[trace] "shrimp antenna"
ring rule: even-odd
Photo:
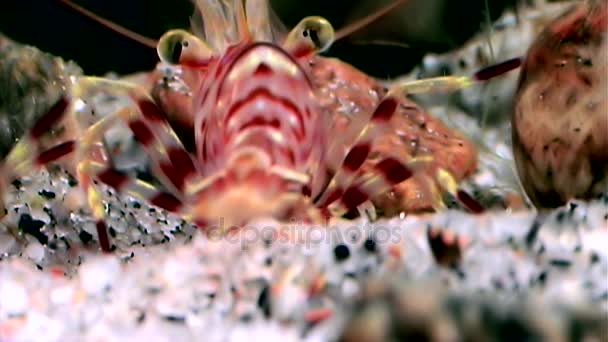
[[[143,45],[151,48],[156,49],[158,41],[154,39],[144,36],[111,21],[103,18],[96,14],[74,3],[70,0],[57,0],[60,2],[71,8],[73,10],[87,17],[109,29],[113,31],[137,42]]]
[[[391,11],[406,3],[409,0],[395,0],[389,4],[370,14],[342,28],[335,33],[335,41],[342,39],[365,27],[369,25],[383,16],[387,14]]]
[[[145,46],[156,49],[158,40],[144,36],[116,23],[106,19],[69,0],[57,0],[60,2],[69,7],[73,10],[113,31],[137,42]],[[396,0],[382,8],[336,31],[335,41],[342,39],[367,26],[393,10],[406,3],[409,0]]]

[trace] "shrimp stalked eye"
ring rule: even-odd
[[[335,33],[331,24],[324,18],[316,16],[303,18],[300,22],[288,35],[283,45],[286,50],[298,57],[317,52],[322,52],[328,49],[335,39]]]
[[[157,52],[160,59],[165,63],[174,65],[177,64],[206,64],[213,56],[213,52],[207,44],[195,36],[183,30],[171,30],[163,35],[160,39],[157,46]]]

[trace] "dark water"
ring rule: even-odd
[[[43,50],[77,62],[88,74],[97,75],[112,71],[120,73],[130,73],[153,68],[157,61],[156,51],[119,35],[68,8],[57,0],[3,0],[0,4],[0,30],[13,39],[35,46]],[[444,35],[432,42],[423,35],[414,41],[401,41],[410,47],[356,44],[349,38],[336,43],[328,53],[349,62],[375,76],[382,77],[391,77],[407,72],[429,51],[444,51],[457,46],[480,29],[485,20],[485,0],[410,0],[410,2],[436,2],[441,4],[434,14],[434,20],[420,23],[429,35],[436,29]],[[73,1],[105,18],[125,26],[134,31],[152,38],[159,38],[166,30],[177,27],[187,28],[192,10],[192,4],[187,0],[76,0]],[[351,19],[353,10],[367,2],[377,2],[372,0],[309,0],[305,1],[285,0],[274,0],[272,4],[287,27],[292,27],[305,15],[320,15],[326,17],[338,29]],[[491,18],[497,18],[506,7],[517,0],[489,0]],[[391,32],[391,23],[373,31],[379,38],[408,36],[402,32]],[[398,20],[414,20],[419,13],[403,11]]]

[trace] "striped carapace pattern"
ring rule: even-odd
[[[307,169],[311,164],[320,163],[320,159],[327,127],[315,101],[313,89],[306,73],[290,55],[275,45],[264,43],[256,43],[235,47],[226,53],[232,58],[224,58],[209,69],[209,73],[219,77],[206,79],[197,95],[202,102],[196,116],[195,125],[198,157],[205,174],[213,173],[226,166],[231,156],[245,150],[262,154],[273,165],[278,165],[297,172],[308,173]]]
[[[75,83],[72,90],[34,124],[28,136],[14,148],[2,168],[11,175],[21,175],[29,165],[44,165],[74,152],[76,164],[73,168],[97,222],[99,238],[103,250],[112,250],[106,231],[101,194],[95,183],[103,183],[120,192],[144,198],[152,204],[180,215],[204,228],[215,225],[219,221],[238,226],[261,216],[271,216],[283,220],[326,221],[327,214],[338,216],[373,207],[375,199],[395,190],[396,186],[411,180],[426,183],[422,187],[434,209],[443,206],[440,194],[447,192],[469,209],[477,213],[484,209],[455,185],[467,172],[464,166],[455,166],[463,174],[455,178],[449,164],[474,166],[474,150],[398,92],[380,91],[374,99],[366,97],[377,89],[367,76],[342,63],[330,71],[337,83],[319,80],[315,67],[323,58],[316,55],[321,37],[326,37],[328,24],[314,17],[295,29],[285,42],[279,44],[269,26],[268,14],[252,4],[268,5],[267,1],[248,1],[246,17],[241,0],[233,0],[222,15],[205,17],[203,32],[214,35],[209,49],[200,38],[178,32],[179,43],[173,46],[175,34],[159,45],[159,54],[187,74],[181,81],[192,95],[179,97],[180,101],[189,101],[178,110],[190,110],[181,120],[193,131],[194,143],[187,148],[171,126],[172,117],[166,113],[168,97],[156,97],[143,87],[124,82],[92,77],[81,77]],[[104,158],[93,158],[104,132],[118,123],[126,126],[150,158],[152,172],[161,186],[154,186],[117,169]],[[54,147],[42,149],[35,147],[43,136],[65,118],[74,119],[79,110],[77,104],[95,90],[129,98],[132,105],[117,111],[76,132],[77,140],[61,141]],[[348,124],[340,128],[338,123],[345,116],[332,103],[360,105],[363,98],[366,104],[348,112]],[[197,0],[197,4],[202,16],[217,0]],[[436,159],[437,148],[459,146],[447,153],[453,158]],[[402,142],[387,149],[386,138]],[[353,90],[347,97],[341,97],[346,86]],[[234,16],[233,20],[225,22],[225,16]],[[178,94],[173,89],[166,94]]]

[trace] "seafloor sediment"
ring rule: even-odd
[[[384,220],[371,224],[361,220],[323,228],[262,220],[226,237],[205,237],[191,226],[143,203],[109,196],[107,207],[112,243],[117,247],[113,255],[100,254],[92,218],[62,209],[70,185],[60,174],[50,178],[46,172],[17,185],[8,215],[0,229],[0,341],[123,341],[143,338],[154,341],[271,339],[324,341],[337,339],[378,341],[420,336],[434,341],[531,339],[557,341],[602,340],[606,337],[608,305],[608,260],[607,245],[608,196],[589,203],[573,202],[543,218],[528,210],[516,213],[494,212],[476,216],[457,211]],[[446,243],[461,238],[464,248],[449,248]]]

